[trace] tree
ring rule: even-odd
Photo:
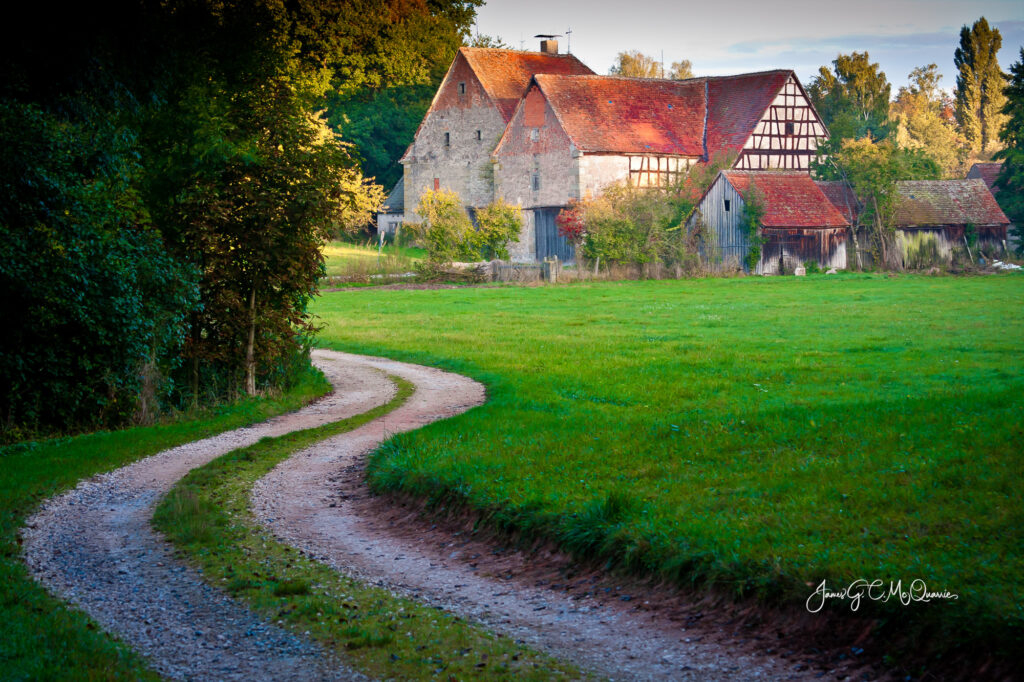
[[[682,60],[677,62],[672,62],[669,72],[668,78],[672,80],[683,80],[693,78],[692,63],[690,60]]]
[[[847,139],[820,160],[812,163],[812,170],[818,178],[826,180],[842,180],[850,183],[863,207],[859,217],[860,225],[870,225],[873,248],[876,254],[875,261],[883,267],[900,267],[893,249],[894,237],[893,221],[897,205],[896,182],[900,180],[922,180],[939,179],[941,172],[939,165],[921,151],[900,148],[889,140],[877,142],[865,137],[857,140]]]
[[[504,42],[500,36],[492,36],[477,33],[469,44],[470,47],[481,48],[504,49],[512,49],[512,46]]]
[[[505,260],[509,259],[508,246],[509,242],[519,242],[523,221],[522,211],[520,207],[511,205],[500,199],[478,210],[476,214],[477,228],[472,241],[476,250],[484,260],[500,259]]]
[[[861,53],[855,52],[849,55],[840,54],[833,62],[833,69],[822,66],[817,77],[808,86],[808,95],[829,129],[833,138],[859,138],[869,135],[875,140],[885,138],[889,132],[887,126],[891,86],[877,63],[871,63],[867,52]]]
[[[458,194],[451,190],[440,189],[427,191],[422,194],[415,212],[423,218],[420,223],[406,226],[424,243],[428,253],[427,260],[435,266],[444,266],[456,261],[473,258],[471,246],[474,229]]]
[[[611,67],[609,74],[615,76],[645,78],[660,78],[662,71],[662,66],[659,61],[638,51],[634,50],[619,53],[617,57],[617,63]]]
[[[954,63],[958,71],[956,82],[956,117],[962,132],[971,148],[985,153],[992,142],[998,138],[1003,122],[1001,111],[1005,103],[1004,89],[1006,81],[998,63],[997,54],[1001,47],[1002,39],[999,30],[991,27],[983,16],[969,28],[963,25],[960,35],[960,43],[954,54]]]
[[[1006,99],[1002,112],[1008,119],[1000,134],[1000,139],[1005,147],[994,156],[1003,161],[1001,171],[995,182],[996,198],[1007,217],[1014,223],[1017,254],[1024,254],[1024,48],[1020,49],[1019,61],[1011,65],[1009,82],[1004,92]]]
[[[967,154],[966,142],[951,123],[944,118],[945,103],[939,88],[940,75],[936,64],[916,68],[908,75],[909,85],[901,88],[890,108],[891,119],[896,123],[895,141],[901,147],[920,150],[940,164],[946,177],[962,177]]]

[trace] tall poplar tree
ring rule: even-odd
[[[955,115],[962,132],[972,149],[985,152],[998,137],[1002,121],[1001,111],[1005,103],[1004,89],[1005,78],[998,63],[997,55],[1003,40],[998,29],[990,26],[983,16],[969,28],[963,25],[960,35],[960,44],[954,54],[954,64],[958,70]]]

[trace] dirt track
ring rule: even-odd
[[[262,438],[345,418],[388,401],[396,390],[383,372],[400,376],[416,385],[416,392],[402,407],[351,432],[328,439],[294,455],[257,484],[252,495],[254,512],[277,536],[342,571],[452,611],[614,679],[790,679],[811,675],[810,669],[764,654],[764,647],[725,645],[708,630],[663,618],[616,595],[602,598],[564,593],[488,569],[518,560],[501,554],[470,562],[462,553],[481,553],[479,545],[448,541],[407,513],[369,499],[361,478],[365,455],[390,435],[458,414],[484,401],[484,388],[474,381],[439,370],[382,359],[315,350],[314,360],[336,388],[335,394],[296,413],[170,450],[85,482],[48,502],[28,523],[23,534],[26,560],[36,577],[57,594],[78,606],[150,659],[155,669],[168,677],[194,679],[357,679],[361,678],[314,645],[266,623],[216,589],[206,586],[199,573],[174,559],[167,543],[151,531],[149,521],[157,499],[188,471],[224,453]]]

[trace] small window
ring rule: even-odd
[[[444,146],[449,148],[450,144],[450,133],[446,132],[445,134],[444,132]]]
[[[539,172],[535,171],[532,175],[531,180],[531,186],[533,191],[540,191],[540,176]]]
[[[477,141],[481,141],[482,139],[482,131],[480,130],[476,130],[476,139]]]
[[[460,95],[464,95],[466,92],[466,86],[465,82],[460,82],[458,85],[458,91]]]
[[[539,129],[537,128],[532,128],[530,133],[531,141],[536,142],[539,140]]]
[[[795,127],[793,121],[787,121],[785,124],[785,135],[790,136],[795,134]]]
[[[727,200],[724,200],[724,208],[725,212],[730,212],[731,208],[731,202],[729,199],[725,199]]]

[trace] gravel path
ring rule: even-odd
[[[437,419],[456,415],[484,401],[484,388],[472,380],[435,369],[369,357],[319,351],[314,356],[321,369],[338,364],[367,370],[367,382],[377,369],[402,377],[416,385],[416,393],[402,406],[381,419],[322,442],[292,456],[257,483],[252,493],[253,511],[279,538],[337,569],[444,608],[525,641],[538,648],[615,679],[793,679],[813,672],[764,654],[755,647],[729,647],[705,637],[706,632],[683,631],[679,623],[615,605],[607,599],[579,598],[517,580],[482,575],[476,563],[460,560],[460,550],[442,549],[416,529],[391,529],[374,514],[367,514],[367,495],[361,471],[366,454],[389,435],[417,428]],[[377,391],[388,390],[381,378]]]
[[[168,450],[107,474],[83,482],[74,489],[50,500],[29,520],[23,532],[25,559],[35,577],[60,597],[72,602],[149,659],[153,668],[166,677],[194,680],[307,680],[362,679],[319,647],[281,628],[270,625],[224,593],[204,583],[199,572],[173,557],[172,547],[151,529],[150,522],[156,502],[188,471],[234,449],[250,445],[263,438],[343,419],[363,412],[387,401],[394,393],[393,385],[378,372],[331,362],[323,367],[336,393],[297,412]]]

